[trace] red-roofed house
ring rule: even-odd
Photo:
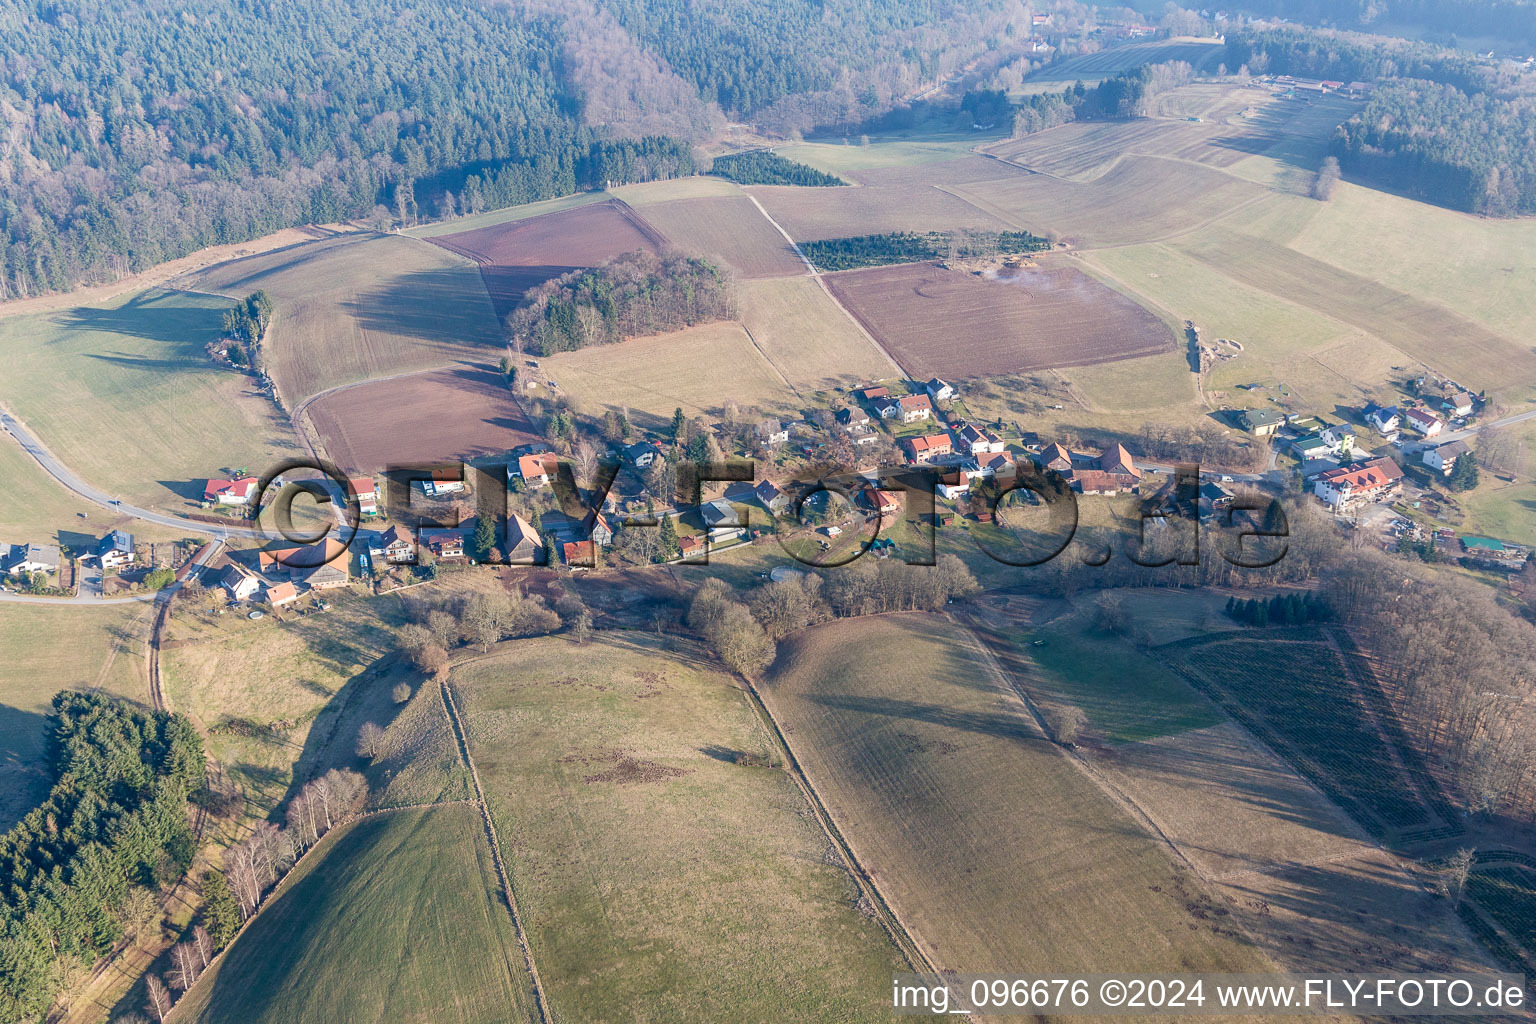
[[[251,477],[244,477],[231,480],[209,479],[205,485],[204,500],[223,505],[247,505],[255,498],[259,480]]]
[[[679,539],[679,548],[681,557],[685,559],[691,558],[705,554],[706,548],[706,540],[699,536],[686,536]]]
[[[552,453],[521,456],[518,461],[518,473],[526,487],[537,489],[548,485],[555,457]]]
[[[952,442],[946,433],[906,439],[902,442],[908,453],[909,463],[920,464],[931,462],[936,457],[952,454]]]
[[[266,589],[265,596],[267,602],[274,608],[281,607],[297,599],[299,595],[292,581],[279,583]]]
[[[899,513],[902,507],[901,496],[898,492],[887,491],[872,487],[868,487],[862,493],[863,500],[870,508],[882,514],[892,514]]]
[[[1071,486],[1084,495],[1115,495],[1124,490],[1134,490],[1135,481],[1122,474],[1089,469],[1074,472],[1071,477]]]
[[[1099,461],[1099,469],[1107,473],[1128,476],[1135,480],[1139,480],[1142,475],[1142,471],[1136,468],[1130,454],[1124,446],[1118,443],[1104,450]]]
[[[1318,475],[1314,482],[1314,494],[1336,511],[1343,511],[1367,502],[1384,500],[1400,492],[1402,471],[1390,458],[1379,458],[1353,466],[1337,468]]]
[[[378,511],[376,486],[372,477],[348,478],[347,487],[349,495],[358,501],[359,512],[364,515],[375,515]]]
[[[562,547],[562,553],[564,561],[568,565],[580,567],[590,567],[595,565],[596,555],[596,545],[591,541],[565,542]]]
[[[1420,408],[1411,408],[1404,414],[1407,424],[1426,438],[1436,437],[1444,428],[1444,421],[1428,409]]]
[[[872,402],[889,397],[891,393],[887,387],[879,386],[865,387],[859,392],[861,399],[867,402]]]

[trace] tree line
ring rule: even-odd
[[[1417,78],[1476,92],[1486,86],[1488,69],[1470,55],[1446,50],[1428,44],[1291,27],[1263,28],[1251,26],[1228,31],[1225,38],[1227,68],[1234,71],[1246,67],[1249,73],[1299,76],[1333,80],[1373,82],[1395,78]]]
[[[48,797],[0,840],[0,1020],[41,1021],[60,990],[80,979],[89,964],[112,947],[136,916],[129,908],[155,903],[154,892],[178,879],[192,861],[197,846],[187,815],[187,800],[205,787],[205,764],[201,738],[188,720],[178,715],[142,709],[99,694],[63,691],[53,699],[46,741],[46,757],[57,778]]]
[[[716,157],[708,174],[726,178],[739,184],[788,185],[819,187],[845,185],[840,178],[804,164],[788,159],[768,150],[756,150]]]
[[[527,291],[522,305],[506,319],[510,341],[514,351],[549,354],[677,330],[687,326],[733,318],[737,307],[730,276],[712,261],[671,251],[661,254],[637,250],[588,269],[576,270]]]
[[[1243,0],[1242,9],[1253,14],[1346,28],[1369,29],[1380,24],[1427,29],[1454,42],[1454,37],[1485,37],[1536,45],[1536,5],[1527,0]]]
[[[1268,599],[1241,599],[1229,596],[1225,610],[1226,614],[1235,621],[1259,627],[1274,625],[1286,626],[1328,621],[1334,617],[1332,609],[1325,598],[1320,597],[1310,590],[1302,593],[1277,594]]]
[[[1014,114],[1012,136],[1018,138],[1077,120],[1102,119],[1122,119],[1147,116],[1152,112],[1155,99],[1169,91],[1193,80],[1193,69],[1186,61],[1143,65],[1103,80],[1098,85],[1090,87],[1079,81],[1067,87],[1060,93],[1038,93],[1026,95]]]
[[[229,340],[228,353],[231,363],[256,368],[260,365],[259,348],[274,311],[274,305],[269,295],[263,290],[258,290],[225,311],[222,317],[222,329],[224,337]]]
[[[801,242],[799,247],[810,261],[823,271],[847,270],[894,264],[949,259],[983,258],[1040,251],[1050,248],[1047,240],[1027,232],[1013,231],[897,232]]]

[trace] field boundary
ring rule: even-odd
[[[445,715],[453,731],[462,758],[470,773],[483,823],[490,844],[492,856],[531,980],[540,1020],[547,1024],[551,1021],[548,1000],[541,983],[528,938],[523,925],[510,875],[505,866],[494,822],[470,750],[467,738],[453,698],[451,688],[447,681],[440,681],[440,694]]]
[[[908,964],[916,970],[923,970],[935,979],[943,976],[870,876],[839,829],[816,789],[802,769],[779,725],[765,705],[752,680],[738,675],[743,685],[743,692],[785,760],[787,773],[794,780],[829,841],[835,846],[857,888],[870,901],[874,914]]]

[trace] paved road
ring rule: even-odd
[[[58,459],[14,417],[4,410],[0,410],[0,427],[13,436],[25,451],[30,455],[52,476],[68,489],[86,500],[135,519],[221,540],[237,537],[266,539],[261,531],[249,528],[202,523],[182,517],[156,512],[119,501],[103,491],[83,481]]]
[[[1457,431],[1444,432],[1431,440],[1405,443],[1401,450],[1408,455],[1423,449],[1472,437],[1481,430],[1493,427],[1501,427],[1529,420],[1536,419],[1536,409],[1524,413],[1508,416],[1492,422],[1474,425]]]

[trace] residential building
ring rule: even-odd
[[[1277,411],[1265,409],[1241,410],[1237,416],[1239,424],[1252,435],[1262,437],[1271,436],[1276,433],[1284,422],[1284,416]]]
[[[1073,467],[1070,454],[1066,448],[1059,443],[1052,443],[1043,450],[1034,458],[1042,470],[1052,471],[1060,473],[1070,473]]]
[[[889,419],[901,417],[902,407],[898,399],[888,396],[879,399],[872,403],[875,414],[882,419]]]
[[[927,395],[909,395],[898,400],[901,418],[904,423],[909,423],[926,420],[933,415],[933,404]]]
[[[613,544],[614,533],[606,517],[594,509],[585,518],[583,522],[589,540],[599,547],[609,547]]]
[[[925,390],[932,401],[936,402],[949,400],[955,397],[957,393],[955,388],[949,383],[939,378],[934,378],[925,383]]]
[[[18,574],[39,572],[54,574],[58,572],[61,563],[60,550],[56,545],[27,544],[10,545],[9,552],[2,563],[6,573],[14,575]]]
[[[1336,448],[1327,440],[1318,434],[1311,434],[1296,439],[1291,444],[1292,453],[1299,459],[1304,462],[1330,458],[1336,454]]]
[[[836,412],[837,421],[847,430],[852,432],[858,429],[867,427],[870,422],[869,414],[862,409],[855,407],[846,407]]]
[[[754,498],[772,515],[779,515],[791,506],[791,500],[775,485],[771,481],[763,480],[754,489]]]
[[[1378,458],[1354,466],[1342,467],[1319,474],[1313,484],[1315,494],[1326,504],[1337,512],[1350,510],[1366,503],[1385,500],[1401,492],[1401,470],[1390,458]]]
[[[1394,433],[1399,429],[1402,419],[1400,411],[1395,406],[1389,407],[1381,407],[1373,404],[1367,406],[1364,411],[1364,417],[1369,425],[1380,433],[1385,435]]]
[[[284,573],[294,580],[300,578],[315,568],[333,563],[347,564],[347,546],[337,540],[328,538],[318,544],[273,548],[258,552],[258,567],[263,574],[271,576]]]
[[[879,439],[880,435],[875,431],[867,428],[857,428],[850,432],[850,439],[853,445],[858,446],[865,446],[876,443]]]
[[[926,464],[939,457],[952,454],[952,443],[947,433],[904,439],[903,445],[907,452],[910,464]]]
[[[689,559],[705,555],[707,550],[707,542],[702,536],[690,535],[679,539],[680,558]]]
[[[1457,417],[1463,417],[1471,415],[1475,407],[1475,400],[1473,396],[1465,392],[1455,392],[1444,399],[1441,404],[1444,409],[1451,415]]]
[[[238,506],[248,505],[254,500],[260,481],[253,477],[242,477],[231,480],[211,479],[206,481],[203,500],[221,505]]]
[[[457,560],[465,557],[465,535],[462,529],[432,529],[424,528],[420,530],[419,543],[433,553],[436,558],[443,560]]]
[[[999,479],[1010,479],[1017,475],[1017,466],[1009,455],[1004,452],[996,452],[976,458],[981,474]]]
[[[700,505],[700,514],[706,526],[710,529],[734,528],[740,525],[739,517],[737,511],[731,503],[723,498]]]
[[[265,599],[274,608],[282,607],[298,599],[299,594],[293,582],[283,582],[274,586],[268,587],[265,593]]]
[[[954,500],[969,493],[971,484],[969,476],[961,471],[957,470],[940,478],[936,484],[937,493],[946,500]]]
[[[1407,410],[1404,417],[1408,426],[1426,438],[1432,438],[1436,436],[1442,431],[1445,424],[1437,415],[1425,408],[1414,408]]]
[[[973,455],[980,455],[1003,452],[1006,446],[998,436],[990,431],[972,425],[968,425],[959,432],[959,444],[962,449]]]
[[[232,562],[220,573],[215,584],[227,592],[231,600],[238,602],[248,600],[261,588],[261,578],[249,568],[241,564]]]
[[[133,536],[121,530],[113,530],[101,539],[97,546],[96,553],[100,566],[104,569],[117,568],[135,561],[136,557],[135,545]]]
[[[461,467],[432,470],[428,479],[418,481],[426,497],[442,497],[453,494],[463,493],[467,487],[461,476]]]
[[[861,498],[868,507],[882,515],[898,514],[902,508],[902,500],[899,492],[886,491],[872,486],[861,491]]]
[[[1073,471],[1070,479],[1072,488],[1085,495],[1115,495],[1123,491],[1135,490],[1136,485],[1134,480],[1122,474],[1107,472],[1095,469]]]
[[[778,419],[764,419],[755,425],[755,434],[759,442],[766,445],[777,445],[787,442],[789,438],[789,430]]]
[[[396,525],[392,525],[380,535],[380,546],[387,562],[397,564],[414,562],[416,558],[416,546],[409,530]]]
[[[623,459],[636,469],[644,469],[652,465],[661,454],[659,449],[651,443],[642,441],[631,444],[623,449],[622,453]]]
[[[879,386],[872,386],[861,389],[858,394],[862,401],[873,403],[890,397],[890,392],[887,387]]]
[[[591,541],[576,541],[563,544],[561,551],[565,564],[578,567],[590,567],[596,564],[596,545]]]
[[[520,456],[517,463],[517,473],[526,488],[536,489],[548,486],[555,456],[550,452]]]
[[[378,514],[377,490],[373,477],[361,477],[349,478],[347,482],[347,489],[349,496],[357,501],[360,514],[369,516]]]
[[[1104,450],[1099,459],[1099,469],[1104,472],[1129,478],[1132,482],[1139,481],[1142,476],[1142,471],[1135,466],[1131,455],[1123,445],[1117,443]]]
[[[1471,452],[1471,448],[1465,441],[1457,440],[1425,449],[1421,452],[1421,462],[1427,467],[1446,476],[1450,475],[1454,467],[1455,460],[1460,456]]]
[[[543,540],[538,531],[518,514],[511,514],[508,518],[506,533],[506,545],[509,562],[513,564],[536,564],[543,552]]]
[[[1231,507],[1235,500],[1234,494],[1218,482],[1208,480],[1202,482],[1198,491],[1198,500],[1199,518],[1206,519],[1218,512]]]

